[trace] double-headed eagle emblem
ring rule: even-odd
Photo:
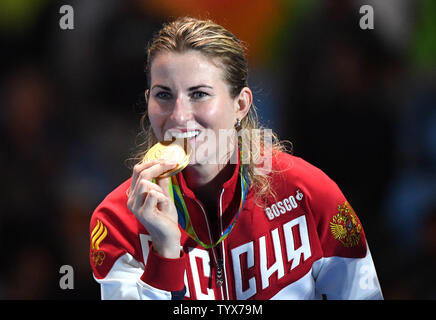
[[[362,226],[358,220],[356,215],[353,209],[349,203],[346,200],[343,205],[338,205],[338,213],[334,215],[330,224],[330,229],[332,234],[334,238],[340,241],[344,246],[348,248],[357,246],[360,242]]]

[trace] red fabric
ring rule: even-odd
[[[141,280],[150,285],[161,290],[172,291],[181,291],[184,287],[184,283],[183,278],[186,267],[185,262],[185,255],[182,251],[182,256],[177,259],[168,259],[157,254],[151,247],[146,266],[143,274]]]
[[[357,242],[347,247],[348,237],[340,240],[333,234],[334,217],[338,215],[340,206],[344,206],[347,201],[335,182],[319,169],[300,158],[282,152],[273,160],[272,187],[276,194],[275,198],[271,196],[264,204],[256,200],[256,191],[251,187],[248,193],[245,205],[235,226],[228,238],[215,248],[207,250],[198,245],[183,232],[181,242],[186,257],[172,261],[159,256],[150,249],[142,280],[155,287],[171,291],[181,290],[182,286],[185,272],[191,300],[203,295],[214,295],[215,299],[236,297],[236,272],[242,272],[242,286],[244,290],[248,288],[250,279],[255,282],[256,292],[250,299],[268,299],[281,289],[299,279],[310,271],[314,262],[320,258],[334,256],[352,258],[360,258],[365,257],[367,249],[363,228],[358,232]],[[94,212],[91,220],[90,233],[94,230],[99,219],[108,229],[107,237],[100,243],[100,249],[105,255],[104,261],[99,265],[95,248],[90,248],[90,259],[94,274],[99,280],[106,276],[118,257],[125,253],[129,253],[138,261],[144,263],[143,249],[139,234],[147,235],[147,231],[128,209],[126,192],[131,184],[129,179],[107,196]],[[209,243],[209,229],[219,230],[222,226],[209,226],[207,217],[180,173],[178,178],[194,228],[201,240]],[[234,174],[224,185],[224,192],[222,197],[223,219],[223,231],[227,227],[237,210],[240,198],[239,169],[236,165]],[[225,259],[226,281],[223,287],[216,286],[217,258]],[[261,255],[264,251],[266,255],[266,269],[277,263],[283,265],[284,275],[277,271],[269,274],[262,268]],[[288,253],[299,249],[306,237],[310,244],[310,250],[294,259],[288,259]],[[351,231],[356,230],[361,223],[357,217],[351,226]],[[248,265],[248,253],[253,255],[254,265]],[[234,252],[240,248],[246,250],[238,256]],[[307,235],[300,233],[307,228]],[[239,259],[239,263],[233,259],[233,255]],[[282,257],[279,261],[276,252]]]

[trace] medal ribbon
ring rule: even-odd
[[[186,231],[189,236],[199,244],[206,249],[214,247],[229,236],[237,221],[244,205],[248,191],[248,184],[245,177],[246,173],[246,167],[240,163],[241,198],[238,210],[232,221],[228,227],[224,231],[219,239],[215,243],[209,244],[205,243],[199,239],[192,225],[188,210],[185,203],[177,180],[175,176],[172,176],[170,180],[170,194],[175,204],[178,214],[178,220],[181,227]]]

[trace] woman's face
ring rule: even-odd
[[[241,111],[241,97],[232,98],[224,78],[222,69],[201,53],[197,51],[192,50],[182,53],[167,52],[158,54],[154,59],[151,66],[151,81],[148,105],[148,116],[155,135],[159,141],[175,138],[186,138],[195,152],[191,164],[216,163],[220,161],[227,161],[229,156],[233,151],[236,134],[234,128],[237,118],[242,119],[248,110]],[[245,92],[250,89],[244,88]]]

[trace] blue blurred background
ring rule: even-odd
[[[261,117],[280,137],[293,142],[294,152],[320,168],[336,181],[358,214],[363,224],[386,299],[436,299],[436,72],[436,1],[430,0],[268,0],[96,0],[92,1],[2,0],[0,4],[0,157],[1,179],[0,249],[2,256],[0,267],[0,299],[100,299],[99,287],[93,280],[88,258],[88,226],[92,212],[108,193],[131,175],[125,162],[134,150],[139,130],[139,120],[144,108],[143,93],[146,85],[144,72],[145,46],[152,33],[165,21],[181,15],[210,18],[226,27],[247,43],[250,68],[250,82]],[[371,4],[375,13],[374,30],[360,30],[360,5]],[[60,6],[70,4],[74,10],[74,30],[62,30],[59,26]],[[61,290],[59,269],[64,263],[74,268],[74,290]]]

